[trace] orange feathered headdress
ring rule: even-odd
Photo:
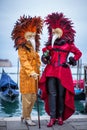
[[[40,50],[39,49],[40,43],[40,35],[38,34],[42,33],[42,29],[43,23],[41,17],[35,17],[37,16],[33,17],[28,16],[28,17],[24,15],[21,17],[20,15],[20,19],[18,19],[15,25],[11,34],[12,38],[13,41],[14,39],[14,46],[17,50],[19,46],[25,44],[26,42],[26,40],[24,36],[26,32],[36,32],[35,40],[36,42],[36,51]]]
[[[48,24],[48,30],[49,36],[47,44],[51,44],[52,36],[52,29],[58,28],[62,29],[63,33],[62,37],[60,38],[63,38],[66,42],[71,43],[74,41],[74,37],[76,32],[75,31],[73,28],[72,24],[73,24],[71,20],[65,17],[63,13],[56,13],[58,12],[50,14],[45,18],[45,20],[44,21],[47,26]]]

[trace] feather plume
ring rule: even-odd
[[[26,42],[26,40],[24,36],[26,32],[36,32],[35,40],[36,42],[36,51],[40,50],[39,49],[40,43],[40,33],[42,33],[43,19],[42,21],[41,17],[35,17],[37,16],[33,17],[28,16],[28,17],[24,15],[19,17],[21,18],[17,20],[15,24],[12,32],[11,35],[12,40],[14,40],[14,46],[17,50],[20,45],[24,45]]]
[[[75,31],[73,28],[72,24],[73,26],[73,24],[71,20],[65,17],[63,13],[56,13],[58,12],[50,14],[49,14],[45,19],[44,21],[47,26],[48,30],[49,38],[48,36],[48,41],[46,45],[50,45],[49,44],[51,45],[52,35],[52,29],[58,28],[62,29],[63,33],[62,37],[66,42],[70,43],[74,42],[74,37],[76,32]]]

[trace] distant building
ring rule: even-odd
[[[12,67],[12,64],[10,60],[6,59],[0,59],[0,67]]]

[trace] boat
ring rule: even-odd
[[[85,94],[84,87],[85,89],[85,83],[84,79],[81,78],[82,72],[82,60],[80,59],[77,63],[77,79],[73,80],[74,87],[75,95],[75,100],[85,100],[86,95]]]
[[[77,81],[79,80],[73,80],[74,87],[75,95],[75,100],[85,100],[85,95],[86,97],[84,89],[84,80],[80,79],[82,80]]]
[[[13,80],[3,69],[2,72],[2,73],[0,81],[0,97],[1,99],[9,102],[13,102],[18,99],[19,93],[18,84],[15,82]]]

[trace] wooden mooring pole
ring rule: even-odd
[[[86,96],[85,101],[85,111],[87,114],[87,66],[84,66],[84,85],[85,89],[84,87]]]

